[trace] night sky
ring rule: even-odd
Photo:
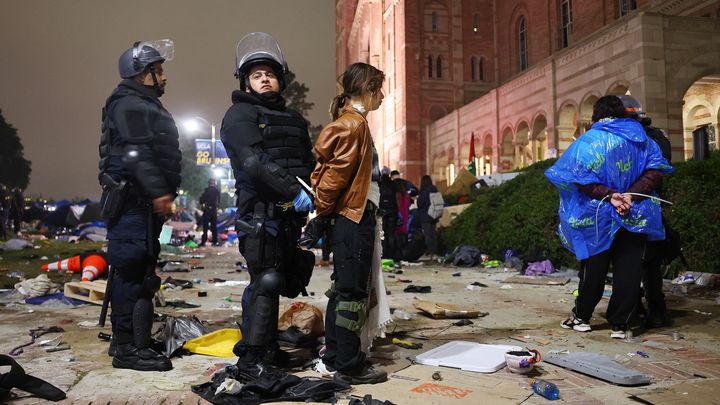
[[[279,41],[291,70],[310,88],[308,99],[316,104],[308,118],[315,125],[329,122],[327,108],[335,91],[335,25],[333,0],[144,0],[107,1],[103,0],[1,0],[0,8],[0,108],[5,119],[17,129],[25,149],[25,157],[32,161],[32,173],[27,195],[51,198],[99,198],[100,191],[97,181],[101,110],[105,100],[120,80],[117,71],[118,56],[135,41],[171,38],[175,41],[175,58],[164,65],[168,78],[166,94],[160,99],[178,122],[196,115],[219,123],[230,104],[230,93],[239,86],[233,75],[235,46],[242,36],[253,31],[267,31]],[[198,136],[187,134],[179,123],[181,136]]]

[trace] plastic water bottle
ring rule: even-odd
[[[551,382],[545,380],[539,379],[531,379],[531,385],[534,392],[550,400],[555,400],[559,399],[560,395],[559,390],[557,386]]]

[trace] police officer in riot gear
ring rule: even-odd
[[[287,66],[278,43],[267,33],[255,32],[247,35],[238,42],[236,54],[236,76],[240,82],[240,89],[232,93],[232,105],[225,114],[221,130],[221,138],[229,156],[236,180],[239,248],[247,263],[252,282],[244,291],[242,301],[243,312],[242,339],[233,349],[238,358],[239,379],[252,380],[261,375],[272,366],[290,366],[291,358],[277,346],[277,336],[279,295],[293,298],[303,291],[309,280],[314,264],[314,254],[297,248],[297,240],[308,213],[313,208],[311,199],[297,178],[309,183],[309,176],[314,167],[311,141],[307,129],[307,122],[299,113],[286,108],[282,93],[286,86],[285,77]]]
[[[648,305],[645,321],[647,327],[661,327],[667,323],[666,306],[662,289],[663,283],[662,266],[666,251],[666,241],[655,241],[647,243],[643,260],[643,271],[642,280],[645,298]],[[652,120],[643,110],[638,100],[630,96],[620,96],[629,118],[637,119],[642,125],[648,137],[657,143],[663,156],[667,161],[671,163],[671,145],[668,135],[661,129],[652,126]],[[676,235],[663,217],[663,222],[666,233],[666,240]],[[642,312],[644,308],[640,302],[637,311]],[[646,191],[644,190],[627,190],[631,191]]]
[[[171,40],[148,42],[137,42],[119,57],[119,73],[122,80],[107,100],[103,112],[102,136],[100,146],[100,181],[104,191],[101,200],[103,215],[108,223],[108,241],[107,258],[115,273],[109,287],[113,341],[111,348],[113,367],[149,371],[166,371],[173,368],[170,360],[150,348],[153,313],[153,296],[160,286],[160,279],[154,272],[159,249],[158,238],[164,218],[169,214],[180,182],[181,158],[176,125],[172,117],[159,100],[165,89],[166,79],[162,64],[173,57],[174,48]]]

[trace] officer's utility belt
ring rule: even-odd
[[[103,191],[101,199],[101,217],[106,220],[112,220],[118,218],[122,213],[127,200],[130,186],[128,182],[124,180],[117,182],[108,174],[104,173],[101,178],[101,183]]]

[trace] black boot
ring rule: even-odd
[[[107,352],[108,356],[113,357],[115,356],[116,349],[117,347],[117,343],[113,336],[110,340],[109,347]]]
[[[117,346],[113,359],[112,364],[114,368],[131,369],[141,371],[170,371],[173,367],[171,361],[163,355],[156,352],[149,348],[138,349],[132,344],[122,344]]]
[[[246,346],[244,351],[238,359],[236,366],[238,370],[236,377],[237,380],[244,383],[254,381],[263,375],[276,371],[266,359],[266,349],[262,347],[252,346]]]
[[[301,357],[295,356],[277,347],[268,350],[265,357],[265,362],[281,370],[288,370],[300,368],[306,363],[306,360]]]

